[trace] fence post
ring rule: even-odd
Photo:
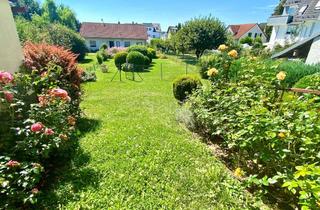
[[[161,80],[163,80],[163,64],[161,62]]]
[[[188,64],[186,62],[186,76],[188,73]]]

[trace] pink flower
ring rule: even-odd
[[[11,83],[14,79],[13,75],[11,73],[7,72],[0,71],[0,83],[6,84]]]
[[[4,92],[4,96],[8,103],[9,101],[9,103],[13,102],[14,97],[13,93],[6,91]]]
[[[51,95],[55,96],[53,97],[58,97],[64,100],[69,100],[68,92],[62,89],[58,88],[54,89],[53,89],[50,91]]]
[[[45,130],[44,134],[49,136],[54,134],[55,132],[54,133],[53,129],[48,128],[46,129]]]
[[[19,167],[20,165],[21,164],[17,161],[10,160],[10,162],[9,160],[7,164],[6,162],[6,166],[11,167],[9,168]]]
[[[40,132],[43,128],[44,127],[42,123],[39,122],[34,124],[31,126],[31,131],[34,132]]]
[[[34,188],[31,190],[32,194],[38,194],[39,192],[38,188]]]

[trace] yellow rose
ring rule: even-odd
[[[231,50],[228,54],[229,56],[233,58],[237,58],[238,56],[238,52],[235,50]]]
[[[280,132],[278,135],[279,138],[285,138],[286,136],[287,135],[283,132]]]
[[[237,168],[234,172],[234,175],[239,178],[243,177],[244,176],[244,172],[241,168]]]
[[[209,77],[213,77],[217,75],[218,75],[219,71],[215,68],[211,68],[213,69],[208,70],[207,74]]]
[[[228,48],[229,47],[224,44],[221,44],[218,48],[219,51],[223,52],[227,50]]]
[[[286,72],[282,71],[281,71],[276,75],[278,76],[276,76],[278,80],[282,81],[285,80],[286,76]]]

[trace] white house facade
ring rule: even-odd
[[[158,38],[159,40],[162,36],[161,27],[159,23],[143,23],[143,24],[147,29],[148,38],[148,42],[149,42],[153,39]]]
[[[254,39],[258,37],[260,37],[261,38],[263,43],[264,43],[267,41],[267,37],[259,25],[260,24],[255,23],[253,24],[243,24],[233,25],[229,25],[227,29],[233,36],[234,39],[238,41],[239,41],[244,38],[249,37],[253,38]]]
[[[95,51],[99,50],[102,45],[105,44],[110,48],[115,47],[129,47],[133,45],[145,45],[148,39],[147,30],[144,25],[136,24],[121,24],[99,23],[86,23],[81,24],[80,32],[81,36],[85,39],[87,47],[90,51]]]
[[[274,15],[269,18],[268,23],[269,26],[273,26],[272,33],[270,40],[268,44],[269,48],[273,48],[277,45],[285,46],[300,41],[302,41],[319,33],[320,33],[320,21],[319,17],[320,13],[320,0],[287,0],[284,6],[284,10],[282,15]]]

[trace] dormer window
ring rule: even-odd
[[[304,5],[306,6],[301,7],[299,11],[299,15],[303,15],[306,10],[308,7],[308,5]]]
[[[320,10],[320,2],[319,0],[315,7],[316,10]]]

